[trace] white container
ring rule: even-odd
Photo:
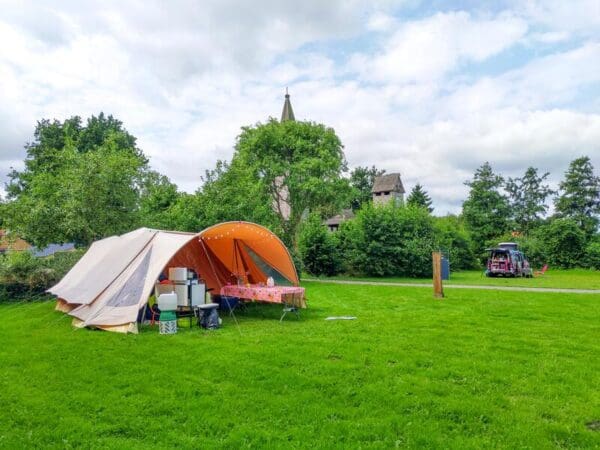
[[[190,298],[192,306],[197,306],[205,303],[205,284],[192,284],[190,287]]]
[[[174,268],[169,268],[169,280],[174,281],[187,281],[188,277],[187,270],[187,268],[181,267],[172,267]]]
[[[176,295],[177,297],[177,305],[180,306],[189,306],[188,288],[188,284],[175,284],[174,286]]]
[[[162,311],[173,311],[177,309],[178,298],[175,293],[164,293],[158,296],[157,302],[158,308]]]

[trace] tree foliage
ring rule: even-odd
[[[358,212],[354,225],[342,228],[344,234],[340,241],[343,257],[353,268],[353,272],[376,276],[403,276],[416,277],[431,276],[432,267],[431,260],[431,252],[437,248],[437,242],[432,217],[422,208],[396,206],[392,204],[387,205],[375,206],[368,204]]]
[[[434,212],[433,211],[432,204],[432,200],[421,184],[417,183],[413,188],[410,193],[407,199],[407,205],[424,208],[430,213]]]
[[[349,185],[342,175],[346,170],[346,164],[340,140],[332,129],[320,124],[309,122],[286,121],[281,123],[273,119],[266,123],[244,128],[237,140],[235,152],[231,163],[220,162],[215,170],[208,173],[202,191],[206,201],[209,215],[218,219],[253,220],[281,233],[287,244],[295,247],[298,228],[303,216],[308,212],[316,212],[325,215],[333,214],[348,201]]]
[[[463,270],[475,268],[478,265],[474,254],[470,237],[461,218],[451,215],[443,217],[434,218],[435,229],[438,242],[441,249],[448,252],[450,265],[452,270]]]
[[[141,187],[147,168],[147,161],[142,152],[136,147],[135,138],[123,129],[119,120],[101,115],[88,119],[86,126],[82,126],[79,116],[63,121],[39,121],[34,134],[35,140],[26,146],[27,154],[24,171],[12,171],[7,186],[9,202],[6,206],[6,225],[36,246],[43,247],[52,242],[74,242],[78,244],[87,244],[98,238],[127,231],[138,224],[137,210]]]
[[[534,236],[539,240],[539,245],[543,245],[545,250],[547,260],[546,263],[556,268],[571,268],[583,265],[585,261],[585,253],[586,237],[579,225],[575,220],[567,218],[559,218],[553,220],[537,229]]]
[[[555,192],[545,182],[550,173],[547,172],[540,176],[535,168],[529,167],[526,171],[523,177],[509,178],[506,183],[505,188],[509,195],[510,207],[512,216],[516,229],[527,234],[536,226],[540,224],[543,217],[549,208],[545,200]]]
[[[375,180],[375,178],[384,174],[386,170],[380,170],[373,166],[371,168],[358,166],[350,172],[350,185],[352,189],[352,198],[350,202],[351,208],[355,211],[361,208],[361,206],[372,201],[372,190]]]
[[[563,180],[559,185],[560,191],[559,195],[555,200],[555,204],[556,212],[558,217],[564,217],[573,219],[584,231],[588,237],[592,236],[598,229],[600,210],[600,177],[595,175],[593,166],[589,157],[580,157],[571,162]]]
[[[482,257],[485,246],[485,242],[503,234],[509,229],[509,206],[507,198],[500,192],[503,182],[503,178],[493,173],[491,165],[487,162],[477,169],[472,180],[464,183],[470,187],[469,197],[463,204],[463,218],[472,238],[476,254]]]
[[[299,250],[305,270],[309,273],[317,276],[321,275],[332,276],[339,272],[340,266],[339,249],[335,233],[329,232],[318,214],[313,213],[303,223],[299,232],[298,245]]]

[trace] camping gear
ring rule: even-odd
[[[187,268],[183,267],[173,267],[168,270],[169,276],[169,280],[174,282],[175,281],[179,282],[183,281],[187,281],[188,277],[187,272],[188,272]]]
[[[217,309],[220,305],[216,303],[207,303],[209,304],[199,305],[197,309],[198,313],[198,325],[206,329],[215,329],[219,328],[220,324],[220,319],[218,315]]]
[[[199,233],[190,233],[163,231],[143,228],[118,236],[113,236],[94,242],[83,256],[58,284],[47,290],[58,297],[57,308],[74,317],[74,327],[91,327],[122,332],[137,332],[136,320],[139,310],[145,306],[159,276],[170,268],[186,268],[200,274],[205,281],[205,289],[213,289],[217,292],[224,286],[235,281],[238,275],[244,273],[251,284],[266,283],[268,277],[273,277],[277,284],[286,283],[297,286],[299,282],[295,267],[287,249],[278,237],[262,226],[246,222],[226,222],[208,228]]]
[[[167,312],[165,313],[161,312],[161,319],[159,322],[159,334],[177,334],[177,321],[174,312]],[[170,317],[172,313],[173,319],[167,320],[162,320],[163,315]]]
[[[162,311],[175,311],[177,308],[177,295],[174,293],[165,293],[160,295],[159,296],[157,302],[158,308]]]
[[[177,319],[176,315],[177,303],[177,295],[174,293],[166,293],[159,295],[157,301],[157,305],[160,310],[159,321],[159,334],[173,334],[177,332]]]

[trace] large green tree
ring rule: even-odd
[[[386,170],[379,170],[374,166],[370,167],[363,167],[359,166],[352,170],[350,174],[350,184],[352,188],[352,198],[350,203],[353,210],[359,210],[363,204],[369,203],[372,199],[372,189],[374,184],[375,178],[384,174]]]
[[[463,203],[463,216],[473,241],[474,249],[477,255],[481,257],[487,241],[502,235],[509,229],[509,214],[510,210],[508,200],[500,191],[503,184],[503,178],[494,173],[490,164],[486,162],[477,169],[472,180],[465,182],[470,188],[468,199]]]
[[[559,195],[555,200],[556,213],[558,217],[572,218],[578,224],[588,237],[594,235],[598,229],[600,210],[600,177],[595,175],[593,166],[589,157],[580,157],[571,162],[563,180],[559,186]]]
[[[547,172],[540,176],[535,168],[529,167],[526,171],[523,177],[509,178],[506,183],[505,188],[509,196],[512,217],[517,229],[527,234],[537,225],[539,225],[548,208],[545,200],[554,192],[545,181],[550,174]]]
[[[432,200],[421,184],[417,183],[413,188],[410,193],[407,199],[407,205],[409,205],[426,209],[429,213],[433,212],[432,204]]]
[[[44,246],[52,242],[75,242],[79,244],[88,244],[95,239],[129,230],[138,224],[138,213],[140,191],[147,169],[147,161],[141,150],[137,148],[135,138],[124,129],[121,122],[102,113],[96,117],[91,117],[84,126],[79,117],[73,117],[62,122],[43,120],[38,122],[34,135],[34,141],[26,145],[27,154],[24,169],[20,171],[13,170],[7,183],[8,201],[6,208],[6,225],[37,246]]]
[[[324,215],[331,214],[347,203],[350,189],[347,180],[341,176],[347,170],[342,144],[332,128],[311,122],[285,121],[281,123],[273,119],[266,123],[243,128],[237,140],[234,155],[230,164],[220,162],[215,171],[209,173],[202,191],[207,205],[208,214],[217,213],[230,219],[251,219],[269,226],[282,234],[286,243],[295,247],[298,228],[303,216],[308,212],[315,212]]]

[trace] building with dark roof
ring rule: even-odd
[[[386,174],[376,177],[372,190],[373,200],[373,204],[380,204],[387,203],[391,201],[398,205],[402,205],[404,202],[404,196],[405,190],[402,183],[400,173],[389,173],[391,174]]]
[[[325,221],[326,226],[328,227],[329,231],[337,231],[342,223],[355,217],[354,212],[350,209],[344,209],[341,213],[330,218]]]

